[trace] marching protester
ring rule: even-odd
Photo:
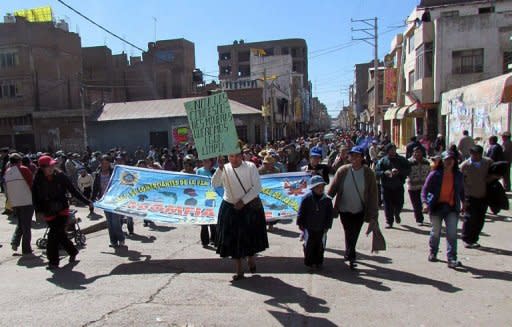
[[[22,158],[18,153],[14,153],[9,156],[10,167],[6,171],[4,177],[7,198],[8,198],[17,221],[17,225],[11,240],[12,250],[16,252],[21,242],[22,248],[22,254],[27,255],[32,253],[31,242],[31,228],[32,218],[34,211],[31,188],[32,188],[33,176],[31,171],[21,163]]]
[[[242,259],[247,258],[250,273],[256,273],[256,266],[255,255],[269,247],[266,229],[265,214],[259,194],[261,190],[261,183],[257,168],[252,162],[242,161],[242,152],[228,155],[228,163],[224,164],[223,158],[218,158],[218,168],[212,178],[212,187],[224,187],[223,200],[218,215],[217,253],[222,257],[232,257],[235,261],[236,274],[232,277],[234,281],[244,278],[244,272],[242,266]]]
[[[263,160],[263,164],[258,170],[260,175],[271,174],[275,174],[281,172],[273,165],[275,164],[275,160],[269,153]]]
[[[386,219],[386,228],[392,228],[394,222],[400,225],[401,221],[400,215],[404,202],[404,185],[406,178],[409,174],[410,170],[409,162],[403,157],[397,154],[396,146],[391,143],[386,146],[386,155],[377,163],[376,170],[376,174],[381,180],[381,184],[384,207]]]
[[[419,146],[413,149],[413,156],[409,160],[410,165],[411,169],[410,173],[407,178],[407,187],[411,203],[413,207],[416,222],[419,226],[423,226],[424,222],[423,210],[421,198],[421,191],[427,177],[431,171],[430,166],[430,162],[424,158],[422,149]]]
[[[32,188],[33,204],[36,213],[42,213],[49,227],[47,250],[47,256],[49,261],[47,269],[52,270],[59,267],[59,246],[62,246],[69,256],[69,263],[75,262],[78,251],[74,245],[68,238],[66,232],[66,228],[69,217],[69,204],[66,195],[67,192],[71,193],[76,199],[89,206],[90,211],[93,209],[92,202],[84,197],[73,185],[67,176],[55,167],[57,162],[49,156],[42,156],[38,159],[39,169],[34,179]]]
[[[217,224],[211,224],[209,225],[201,225],[200,239],[203,246],[205,249],[210,244],[214,245],[216,240],[216,234]],[[202,167],[197,169],[196,174],[203,176],[212,177],[216,170],[213,166],[214,166],[214,159],[206,159],[202,161]]]
[[[196,174],[195,167],[196,161],[194,156],[190,154],[187,154],[184,159],[183,162],[183,167],[184,167],[181,171],[182,173],[195,174]]]
[[[463,131],[463,136],[459,141],[458,145],[458,149],[462,155],[462,160],[467,160],[470,156],[470,149],[476,144],[471,136],[469,136],[469,132],[466,130]]]
[[[92,189],[94,180],[91,174],[88,173],[85,168],[84,168],[80,170],[80,171],[77,182],[78,183],[78,187],[80,191],[86,198],[91,199],[92,193]]]
[[[432,226],[429,243],[430,245],[430,253],[428,259],[431,263],[437,261],[442,223],[443,219],[446,227],[447,251],[448,268],[456,268],[461,265],[457,258],[457,227],[460,211],[463,210],[462,205],[464,198],[463,176],[458,167],[455,153],[450,151],[442,153],[442,161],[437,164],[429,175],[422,189],[422,193],[423,211],[430,214],[430,219]]]
[[[415,147],[416,148],[420,148],[424,158],[426,155],[426,151],[420,142],[418,141],[416,136],[414,136],[410,138],[410,142],[406,145],[406,159],[412,158]]]
[[[300,230],[304,233],[303,237],[304,241],[304,263],[307,267],[321,269],[324,261],[324,254],[327,231],[332,227],[333,217],[333,210],[332,199],[326,196],[324,192],[326,183],[321,176],[313,176],[310,180],[310,192],[302,199],[297,216],[297,224]]]
[[[486,156],[491,159],[495,162],[502,161],[504,160],[503,148],[502,147],[498,142],[498,140],[497,136],[492,135],[494,136],[490,136],[488,140],[489,144],[489,148],[487,152]]]
[[[502,133],[502,145],[504,157],[504,161],[508,162],[507,163],[507,167],[505,173],[503,177],[503,183],[505,191],[510,192],[511,190],[510,172],[512,160],[512,148],[511,133],[507,131],[506,131]]]
[[[480,246],[478,243],[479,237],[484,225],[487,208],[486,195],[487,184],[489,180],[489,169],[493,161],[489,158],[483,157],[483,149],[479,144],[470,149],[470,158],[462,163],[460,168],[464,177],[465,209],[464,220],[462,234],[462,239],[466,248],[475,248]]]
[[[372,228],[378,228],[378,193],[375,173],[367,166],[363,164],[364,151],[361,147],[357,146],[351,149],[349,153],[349,159],[350,163],[341,167],[336,173],[327,194],[331,197],[336,196],[334,207],[339,213],[345,234],[345,260],[349,261],[349,265],[351,269],[357,268],[356,259],[356,246],[359,235],[364,222],[369,222]]]
[[[326,165],[321,163],[322,157],[322,151],[320,147],[314,146],[316,147],[312,148],[309,154],[310,159],[309,164],[302,167],[300,170],[309,172],[314,175],[318,175],[323,177],[326,184],[329,184],[329,174],[330,168]]]
[[[332,164],[331,167],[331,172],[335,174],[338,169],[342,166],[349,163],[348,161],[348,157],[349,147],[344,144],[343,144],[339,146],[339,151],[334,159]]]
[[[101,158],[100,168],[97,172],[94,180],[92,197],[93,201],[101,199],[107,189],[111,177],[113,173],[111,162],[111,158],[104,154]],[[122,230],[122,216],[118,214],[106,211],[104,211],[107,222],[107,226],[110,240],[110,246],[115,248],[125,245],[125,237]]]

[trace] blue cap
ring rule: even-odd
[[[349,152],[349,154],[356,153],[362,155],[364,154],[364,151],[362,147],[360,146],[354,146]]]
[[[310,184],[309,188],[312,189],[317,186],[322,184],[324,185],[326,184],[325,181],[322,176],[316,175],[310,179]]]
[[[313,147],[310,151],[310,155],[311,157],[315,156],[322,157],[322,151],[321,149],[317,147]]]

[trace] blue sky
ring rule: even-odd
[[[353,64],[370,61],[373,57],[373,47],[363,42],[351,42],[351,37],[362,36],[351,32],[351,27],[357,28],[361,26],[351,23],[351,19],[379,17],[379,56],[381,60],[389,48],[393,35],[404,30],[400,27],[420,0],[323,0],[252,1],[220,0],[215,1],[157,0],[136,1],[132,0],[62,0],[82,13],[143,49],[147,49],[147,43],[154,40],[154,16],[156,20],[156,39],[185,38],[195,43],[196,55],[196,66],[206,73],[218,76],[217,55],[216,45],[229,44],[236,40],[243,39],[248,42],[285,38],[302,38],[306,40],[309,48],[309,77],[313,84],[313,94],[326,104],[331,116],[337,115],[343,102],[348,103],[347,89],[353,80]],[[80,34],[83,46],[106,45],[116,54],[124,50],[130,55],[141,55],[139,51],[121,42],[85,20],[55,0],[0,0],[0,11],[2,15],[15,10],[50,5],[56,18],[65,18],[70,24],[70,30]]]

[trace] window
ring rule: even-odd
[[[504,52],[503,57],[503,73],[507,73],[512,72],[512,52],[508,51],[510,52]]]
[[[221,67],[221,69],[220,74],[224,76],[227,75],[231,75],[231,72],[232,68],[229,64],[229,66],[225,66]]]
[[[264,50],[267,56],[273,56],[274,54],[274,48],[268,48],[264,49]]]
[[[492,7],[485,7],[479,8],[479,14],[483,14],[492,13],[495,11],[494,8],[495,10],[494,6],[490,6]]]
[[[414,34],[411,34],[408,39],[408,53],[411,53],[414,49],[415,48],[414,45]]]
[[[231,58],[231,53],[229,52],[225,52],[227,53],[220,53],[219,55],[219,59],[222,60],[230,60]]]
[[[459,74],[476,73],[483,72],[483,59],[484,49],[474,49],[472,50],[468,50],[456,51],[452,52],[452,72],[455,74]]]
[[[250,59],[250,51],[243,51],[238,53],[238,61],[240,62],[249,61]]]
[[[416,61],[416,65],[415,69],[416,73],[416,80],[424,78],[432,77],[433,59],[433,42],[428,42],[430,43],[425,43],[418,47]]]
[[[410,71],[408,75],[408,91],[411,92],[414,88],[415,75],[415,71],[413,70],[414,71]]]
[[[459,11],[455,10],[451,11],[446,11],[441,13],[441,17],[447,17],[445,18],[451,17],[455,17],[459,16]]]
[[[19,65],[19,58],[18,54],[16,50],[7,50],[3,52],[0,52],[0,67],[3,68],[13,67]]]
[[[288,55],[290,52],[289,48],[287,47],[282,47],[281,52],[282,55]]]
[[[4,82],[0,82],[0,99],[14,98],[18,97],[22,97],[22,86],[21,82],[9,81],[2,81]]]
[[[292,47],[291,52],[292,57],[298,57],[302,56],[302,48],[293,48]]]
[[[250,66],[248,65],[241,65],[239,66],[238,75],[240,77],[246,77],[250,76]]]

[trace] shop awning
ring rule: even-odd
[[[406,115],[407,111],[409,107],[410,106],[403,106],[398,109],[395,116],[395,119],[400,120],[402,120]]]
[[[389,108],[388,108],[384,115],[384,120],[390,120],[395,119],[397,111],[401,108],[399,107],[391,107]]]

